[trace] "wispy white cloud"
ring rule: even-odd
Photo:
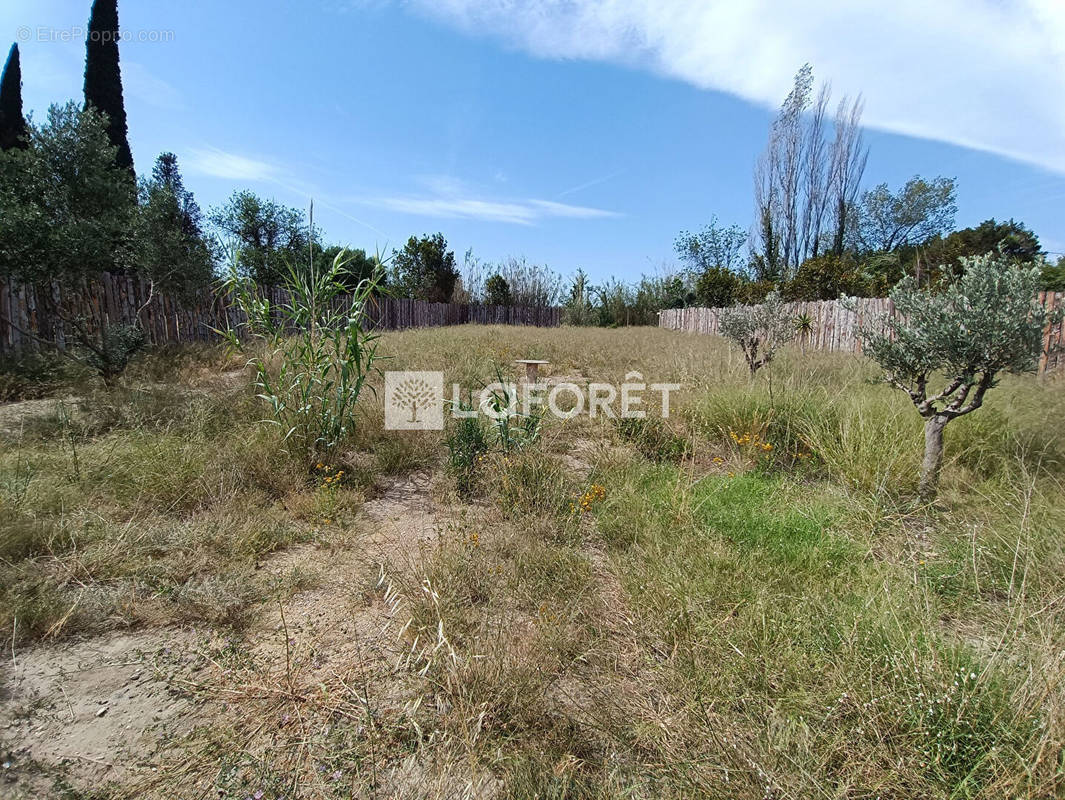
[[[280,182],[281,171],[279,167],[265,161],[222,150],[214,147],[191,148],[187,162],[188,168],[192,171],[211,176],[236,180]]]
[[[339,207],[354,204],[376,209],[436,218],[456,218],[530,225],[547,218],[598,219],[621,216],[618,212],[539,199],[501,200],[478,197],[474,188],[460,179],[445,174],[415,175],[415,181],[428,189],[427,193],[419,194],[343,197],[335,197],[294,177],[288,170],[271,162],[212,147],[190,148],[185,161],[190,172],[234,180],[274,184],[309,199],[382,235],[382,231]]]
[[[518,203],[497,202],[474,199],[406,196],[394,196],[392,197],[366,198],[360,201],[366,205],[398,212],[422,216],[445,218],[461,218],[531,225],[535,218],[535,212],[528,206]]]
[[[338,206],[342,201],[336,200],[319,188],[291,174],[288,170],[270,162],[213,147],[190,148],[185,162],[190,172],[234,180],[258,182],[276,185],[293,194],[314,202],[317,207],[325,208],[380,235],[386,240],[390,238],[386,232]]]
[[[356,202],[369,206],[414,215],[443,218],[455,218],[526,225],[531,225],[545,218],[597,219],[621,216],[617,212],[535,199],[512,201],[487,200],[473,197],[451,196],[384,196],[386,197],[362,198]]]
[[[812,0],[802,3],[785,3],[773,0],[405,0],[413,8],[475,34],[489,33],[539,57],[609,61],[644,67],[701,87],[728,92],[761,104],[776,106],[787,92],[792,74],[802,62],[812,62],[819,77],[831,80],[837,93],[863,94],[866,100],[865,123],[876,128],[992,152],[1065,173],[1065,4],[1059,0]]]
[[[621,216],[618,212],[533,198],[495,198],[484,196],[488,193],[474,184],[450,174],[442,173],[413,175],[414,182],[424,191],[348,198],[352,202],[369,207],[426,217],[466,219],[524,225],[531,225],[548,218],[597,219]]]
[[[596,219],[622,216],[616,212],[595,208],[542,200],[533,199],[528,201],[530,205],[549,216],[563,217],[579,219]]]

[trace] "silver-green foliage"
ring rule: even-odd
[[[324,270],[313,264],[302,270],[289,266],[283,274],[281,288],[286,300],[274,305],[259,285],[238,270],[235,258],[222,287],[247,320],[223,333],[232,346],[242,350],[257,342],[260,346],[249,362],[254,369],[258,396],[265,401],[271,413],[270,423],[278,425],[290,447],[308,455],[332,449],[354,429],[356,404],[375,368],[379,335],[371,330],[366,311],[367,304],[381,285],[381,268],[371,278],[360,281],[352,292],[345,283],[347,258],[342,251]]]
[[[893,316],[880,320],[873,330],[862,330],[865,351],[884,369],[888,383],[906,392],[926,423],[926,448],[920,488],[922,496],[929,499],[935,496],[942,457],[942,429],[949,421],[979,408],[1001,372],[1020,373],[1034,370],[1042,350],[1042,334],[1052,315],[1035,302],[1040,274],[1038,268],[1017,266],[997,253],[962,259],[963,275],[938,291],[919,288],[911,277],[903,278],[889,294],[896,308]]]
[[[736,344],[742,351],[752,376],[762,367],[770,363],[778,349],[797,335],[793,318],[789,313],[778,292],[769,292],[762,304],[751,306],[736,306],[725,309],[720,313],[719,332]]]

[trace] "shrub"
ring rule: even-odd
[[[84,354],[84,362],[98,374],[108,388],[112,388],[125,371],[131,360],[148,344],[147,336],[138,324],[113,324],[106,326],[96,337],[80,332],[77,337],[77,341]]]
[[[808,259],[801,264],[793,278],[783,285],[782,292],[787,300],[833,300],[842,295],[867,295],[869,287],[861,266],[851,254],[837,255],[830,253]]]
[[[698,302],[703,305],[712,308],[729,306],[734,302],[740,282],[739,278],[734,272],[722,267],[714,266],[707,269],[698,277],[695,287],[695,291]]]

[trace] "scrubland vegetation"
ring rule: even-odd
[[[513,257],[485,263],[468,250],[460,266],[443,233],[414,236],[384,255],[327,244],[310,215],[242,189],[203,214],[170,152],[138,177],[127,138],[115,0],[95,0],[87,40],[84,101],[52,106],[40,122],[23,117],[19,47],[12,46],[0,80],[0,281],[39,287],[65,338],[17,330],[28,351],[0,368],[0,795],[24,798],[649,798],[1047,798],[1065,795],[1065,491],[1062,375],[1026,376],[1043,348],[1044,310],[1031,306],[1035,292],[1065,287],[1065,258],[1052,265],[1034,232],[1012,219],[957,229],[955,179],[914,177],[898,188],[865,187],[860,98],[842,98],[830,123],[830,93],[804,65],[773,122],[754,176],[755,215],[747,227],[710,222],[674,241],[678,262],[629,284]],[[446,383],[476,389],[513,373],[515,358],[549,360],[549,382],[620,384],[636,368],[647,383],[679,383],[668,419],[538,415],[451,419],[444,431],[384,431],[381,368],[443,371]],[[223,346],[149,349],[138,311],[95,327],[53,298],[105,273],[135,276],[174,299],[217,291],[239,311]],[[564,329],[461,327],[388,333],[371,330],[364,303],[380,291],[433,302],[562,307]],[[891,294],[899,313],[859,356],[806,353],[788,341],[813,329],[812,318],[789,318],[781,301]],[[649,328],[662,308],[726,305],[720,330],[736,344]]]
[[[184,662],[161,656],[147,660],[177,696],[194,701],[194,725],[112,784],[86,787],[56,765],[33,766],[73,797],[177,796],[264,797],[1051,797],[1063,789],[1062,610],[1065,439],[1051,421],[1065,413],[1060,377],[1005,377],[980,410],[951,424],[937,503],[916,499],[923,422],[863,358],[781,352],[753,381],[741,356],[719,340],[648,329],[604,331],[464,327],[383,334],[378,345],[390,368],[441,369],[449,382],[481,386],[521,356],[549,359],[553,379],[618,381],[637,363],[648,381],[681,382],[669,420],[542,419],[535,434],[503,448],[495,431],[383,432],[380,399],[364,391],[353,431],[326,459],[282,444],[238,359],[214,348],[157,352],[135,363],[119,387],[104,393],[86,376],[65,372],[36,405],[4,407],[0,472],[2,542],[0,618],[15,657],[112,631],[197,631]],[[403,514],[428,515],[437,534],[427,546],[371,547],[385,522],[363,509],[413,474],[425,487]],[[315,608],[337,607],[334,628],[288,631],[303,597]],[[396,652],[380,658],[367,649],[375,633],[358,621],[376,607]],[[464,441],[467,458],[448,457]]]

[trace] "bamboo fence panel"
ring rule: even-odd
[[[791,316],[808,315],[812,325],[810,332],[795,341],[807,349],[858,353],[862,352],[860,332],[863,328],[875,327],[877,322],[894,315],[894,307],[890,298],[860,298],[855,301],[853,310],[844,307],[839,300],[823,301],[802,301],[785,304]],[[689,308],[669,309],[659,312],[659,326],[666,329],[708,335],[718,335],[721,308]],[[1043,348],[1038,367],[1039,374],[1065,366],[1065,323],[1059,322],[1047,326],[1043,339]],[[1036,299],[1038,303],[1049,311],[1065,305],[1065,294],[1052,292],[1040,292]]]
[[[217,330],[224,330],[243,322],[243,316],[227,299],[208,288],[182,296],[171,296],[154,289],[150,283],[138,277],[105,273],[62,288],[58,283],[22,284],[0,281],[0,357],[50,347],[65,349],[71,340],[70,320],[78,319],[90,334],[96,334],[108,324],[131,323],[136,316],[152,345],[218,340]],[[491,324],[554,327],[561,325],[561,310],[557,307],[494,306],[438,303],[381,296],[372,299],[366,310],[374,329],[385,330],[465,324]],[[271,287],[265,291],[274,307],[288,300],[283,290]]]

